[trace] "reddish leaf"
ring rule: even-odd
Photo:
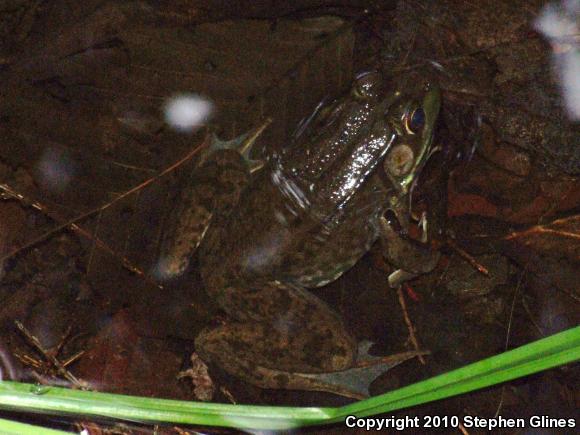
[[[183,390],[179,388],[176,377],[181,364],[181,357],[171,352],[163,340],[151,339],[137,336],[134,330],[132,321],[126,311],[121,311],[111,319],[110,323],[92,340],[92,346],[81,359],[77,373],[80,378],[89,380],[92,386],[98,390],[102,391],[149,396],[183,398],[188,398]]]
[[[580,267],[580,214],[566,218],[557,220],[549,224],[534,226],[526,230],[512,233],[505,237],[506,245],[506,252],[534,273],[561,289],[573,292],[578,292],[578,267]]]

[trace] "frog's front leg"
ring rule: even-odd
[[[274,281],[238,282],[218,290],[209,290],[234,321],[213,329],[206,329],[196,339],[196,350],[204,361],[213,363],[232,375],[262,388],[290,389],[324,391],[354,398],[367,397],[369,384],[377,377],[392,367],[417,355],[417,352],[408,352],[385,358],[376,358],[358,354],[358,350],[366,351],[368,347],[358,349],[355,341],[345,328],[338,315],[322,301],[306,290],[291,284]]]
[[[155,269],[155,275],[162,279],[172,278],[181,274],[187,269],[191,257],[201,242],[215,214],[223,214],[237,203],[241,193],[248,183],[250,174],[262,168],[264,161],[251,159],[252,148],[258,138],[271,122],[269,118],[262,124],[242,135],[228,141],[222,141],[216,135],[211,136],[208,147],[202,151],[201,156],[188,180],[186,186],[182,188],[169,215],[161,245],[158,264]]]
[[[422,240],[422,243],[406,237],[400,234],[386,218],[382,216],[379,221],[379,228],[381,241],[383,248],[383,252],[387,260],[398,269],[390,275],[388,279],[390,287],[395,288],[405,282],[414,278],[419,275],[430,272],[435,268],[440,258],[440,252],[431,248],[426,242],[428,240]],[[423,235],[427,234],[426,228],[423,228]]]

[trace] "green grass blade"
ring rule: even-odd
[[[75,390],[57,387],[38,387],[32,384],[5,381],[0,383],[0,408],[5,408],[54,414],[65,414],[83,416],[101,416],[137,422],[165,422],[179,424],[190,424],[232,427],[249,427],[278,429],[313,424],[326,420],[330,417],[331,408],[307,408],[240,405],[179,401]]]
[[[262,429],[283,429],[342,421],[347,415],[368,416],[391,411],[453,396],[524,376],[580,359],[580,326],[510,351],[412,385],[375,397],[338,408],[306,408],[236,405],[177,401],[72,390],[55,387],[41,387],[9,381],[0,382],[0,408],[54,414],[64,414],[82,416],[101,416],[130,421],[183,424]]]
[[[4,419],[0,419],[0,435],[36,435],[40,434],[47,435],[70,435],[70,432],[65,432],[58,430],[44,428],[28,424]]]

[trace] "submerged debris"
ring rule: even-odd
[[[215,391],[215,386],[212,379],[209,375],[207,366],[195,352],[191,356],[192,367],[179,373],[177,378],[181,379],[186,377],[191,378],[192,383],[194,386],[194,395],[198,400],[205,401],[212,401]]]

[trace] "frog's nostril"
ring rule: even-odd
[[[414,153],[411,147],[405,143],[397,146],[390,152],[385,161],[385,170],[394,177],[400,177],[406,175],[412,168],[414,161]]]

